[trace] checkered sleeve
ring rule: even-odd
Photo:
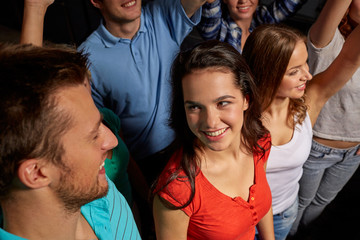
[[[221,4],[220,0],[216,0],[212,3],[205,3],[202,8],[202,15],[201,20],[198,26],[198,30],[201,36],[206,40],[215,39],[218,37],[221,27],[221,16],[222,18]]]
[[[265,5],[259,6],[256,12],[256,19],[257,25],[269,23],[278,23],[282,21],[296,13],[307,1],[308,0],[276,0],[270,4],[266,6]]]

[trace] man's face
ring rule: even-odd
[[[108,151],[117,146],[117,139],[109,129],[102,124],[102,118],[91,97],[87,88],[83,84],[75,87],[69,87],[59,91],[58,95],[59,97],[58,106],[65,112],[71,116],[72,123],[68,130],[61,138],[64,150],[62,161],[66,167],[60,166],[58,168],[57,180],[52,183],[52,187],[59,198],[64,204],[66,209],[70,211],[77,211],[81,206],[98,198],[105,196],[107,192],[108,186],[105,174],[104,164]]]
[[[127,23],[135,21],[140,19],[141,11],[141,0],[103,0],[101,1],[97,1],[98,3],[97,7],[99,8],[105,20],[106,24],[109,24],[109,22],[114,23]]]

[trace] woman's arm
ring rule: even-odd
[[[309,35],[311,43],[317,48],[322,48],[328,45],[331,41],[340,22],[351,3],[351,0],[327,0],[327,1],[322,10],[319,16],[315,22],[311,27],[309,31]]]
[[[274,231],[273,218],[272,207],[271,207],[267,214],[260,220],[257,226],[260,237],[263,240],[275,240]]]
[[[160,200],[160,196],[156,195],[153,201],[153,211],[155,224],[156,236],[158,240],[166,240],[170,239],[175,240],[187,240],[187,232],[190,218],[181,210],[172,210],[168,208],[161,202],[166,200]]]
[[[274,240],[275,238],[274,234],[273,215],[272,208],[271,206],[268,212],[259,222],[257,226],[260,237],[263,240]],[[267,165],[268,161],[267,160],[264,164],[264,171],[266,172]]]
[[[202,15],[201,20],[197,28],[200,35],[206,40],[216,39],[219,34],[221,27],[222,12],[221,9],[221,1],[219,0],[208,0],[204,5],[202,9]]]
[[[307,96],[307,103],[309,106],[309,113],[311,120],[312,124],[314,125],[322,107],[330,97],[342,88],[360,66],[360,25],[358,25],[347,38],[340,53],[328,68],[324,71],[314,76],[310,82],[306,92]]]
[[[259,6],[257,10],[255,16],[259,24],[277,23],[281,22],[285,20],[295,14],[307,1],[308,0],[275,0],[270,4],[266,6],[264,5]]]
[[[34,45],[42,46],[43,40],[43,31],[44,19],[47,8],[55,1],[53,0],[24,0],[24,6],[23,21],[20,39],[20,44],[28,44],[30,43]]]

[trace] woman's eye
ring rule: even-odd
[[[96,134],[93,138],[93,140],[97,140],[99,136],[99,134]]]
[[[199,106],[193,105],[189,106],[188,105],[188,109],[191,111],[194,111],[200,109]]]
[[[223,107],[229,104],[231,102],[226,101],[222,101],[218,103],[218,106]]]
[[[300,71],[297,69],[292,71],[288,74],[291,76],[295,75]]]

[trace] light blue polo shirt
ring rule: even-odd
[[[171,98],[170,73],[171,64],[179,50],[182,42],[200,20],[201,16],[201,8],[196,12],[191,19],[188,18],[179,0],[154,0],[142,8],[140,29],[132,40],[118,38],[109,33],[102,23],[87,39],[79,48],[90,54],[90,68],[92,75],[92,95],[98,108],[106,107],[116,113],[121,119],[123,136],[130,151],[135,160],[142,159],[167,147],[174,140],[174,134],[168,125]]]
[[[131,211],[124,197],[120,193],[108,178],[109,189],[107,195],[104,197],[91,202],[81,207],[81,212],[88,222],[94,231],[99,240],[116,240],[120,239],[133,240],[140,240],[141,238],[135,222]],[[25,239],[9,233],[0,228],[0,240],[23,240]]]

